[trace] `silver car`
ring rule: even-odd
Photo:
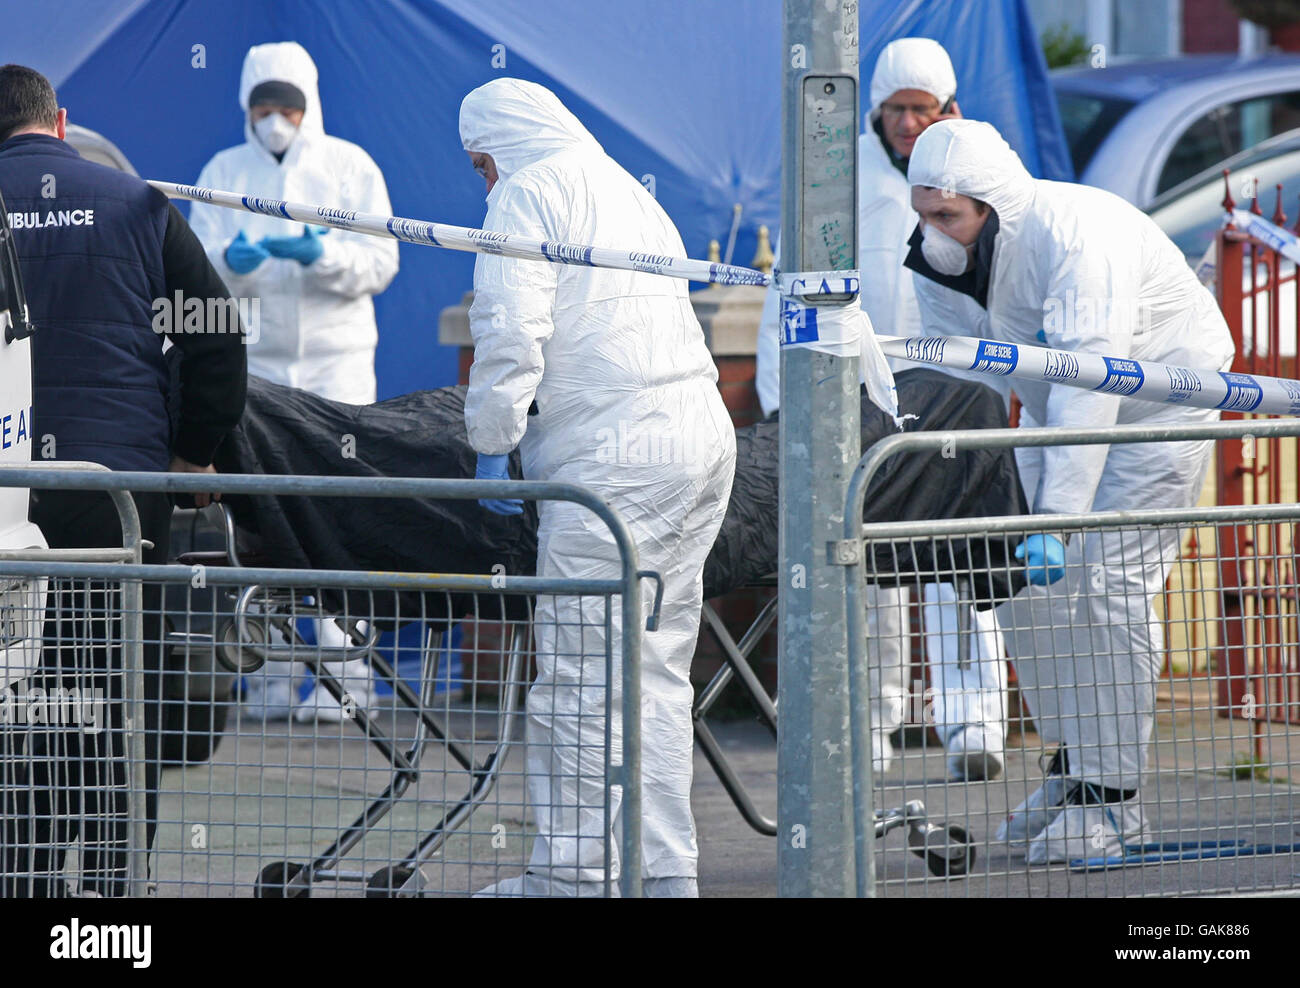
[[[1159,195],[1277,134],[1300,128],[1300,55],[1272,55],[1245,60],[1234,56],[1208,55],[1129,63],[1107,68],[1074,68],[1055,71],[1051,76],[1078,181],[1110,190],[1143,209],[1148,209]]]
[[[1190,260],[1198,260],[1210,245],[1225,219],[1223,202],[1225,190],[1230,193],[1237,207],[1250,210],[1252,200],[1258,191],[1260,209],[1266,219],[1271,219],[1278,201],[1277,185],[1281,185],[1281,204],[1290,226],[1295,223],[1300,202],[1300,128],[1278,135],[1209,168],[1157,196],[1148,207],[1149,214]],[[1230,174],[1226,189],[1222,173],[1226,168]]]
[[[1195,268],[1226,219],[1222,202],[1225,190],[1223,169],[1230,170],[1228,189],[1238,208],[1249,209],[1257,189],[1264,219],[1272,219],[1277,201],[1277,186],[1281,185],[1281,204],[1288,217],[1288,228],[1294,224],[1300,202],[1300,128],[1274,137],[1208,169],[1161,194],[1151,203],[1150,216],[1182,251]],[[1242,345],[1247,354],[1252,349],[1263,358],[1269,354],[1271,336],[1268,280],[1269,268],[1262,262],[1252,278],[1248,263],[1243,272]],[[1280,259],[1278,294],[1278,354],[1287,358],[1295,356],[1297,347],[1295,265],[1284,257]],[[1253,288],[1257,294],[1253,305],[1249,296]]]

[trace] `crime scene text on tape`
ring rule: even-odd
[[[876,337],[886,355],[918,363],[955,368],[989,375],[1056,384],[1154,402],[1259,414],[1292,415],[1300,413],[1300,381],[1239,373],[1199,370],[1131,358],[1082,353],[968,337]]]

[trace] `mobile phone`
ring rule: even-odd
[[[955,96],[952,96],[944,103],[939,112],[942,115],[950,113],[955,101]]]

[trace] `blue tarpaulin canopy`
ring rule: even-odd
[[[109,6],[97,0],[1,0],[0,61],[31,65],[50,77],[71,120],[100,132],[120,146],[143,177],[191,183],[214,152],[244,140],[237,85],[244,55],[252,44],[283,40],[302,42],[318,64],[325,129],[366,148],[384,172],[396,214],[476,227],[484,216],[483,182],[472,172],[459,143],[457,120],[460,99],[471,89],[500,74],[529,79],[553,88],[616,160],[651,189],[676,223],[691,256],[703,257],[710,239],[726,242],[736,202],[744,208],[734,260],[749,263],[759,225],[779,226],[781,5],[779,0],[658,0],[651,4],[596,0],[278,0],[120,0]],[[864,98],[875,56],[893,38],[919,34],[939,40],[953,56],[963,113],[996,124],[1037,176],[1069,180],[1072,175],[1042,56],[1023,0],[865,0],[860,9]],[[377,302],[380,337],[377,365],[380,398],[455,382],[456,354],[437,344],[437,315],[472,286],[472,255],[402,244],[400,274]]]

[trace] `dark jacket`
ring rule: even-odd
[[[237,310],[226,304],[229,294],[185,220],[163,195],[140,179],[85,160],[65,141],[39,134],[19,134],[0,144],[0,183],[20,263],[33,324],[34,455],[63,460],[91,460],[117,470],[167,470],[173,453],[202,467],[210,463],[216,446],[242,415],[246,388],[246,354]],[[179,397],[175,393],[163,347],[166,338],[179,350]],[[179,410],[172,421],[169,400]]]

